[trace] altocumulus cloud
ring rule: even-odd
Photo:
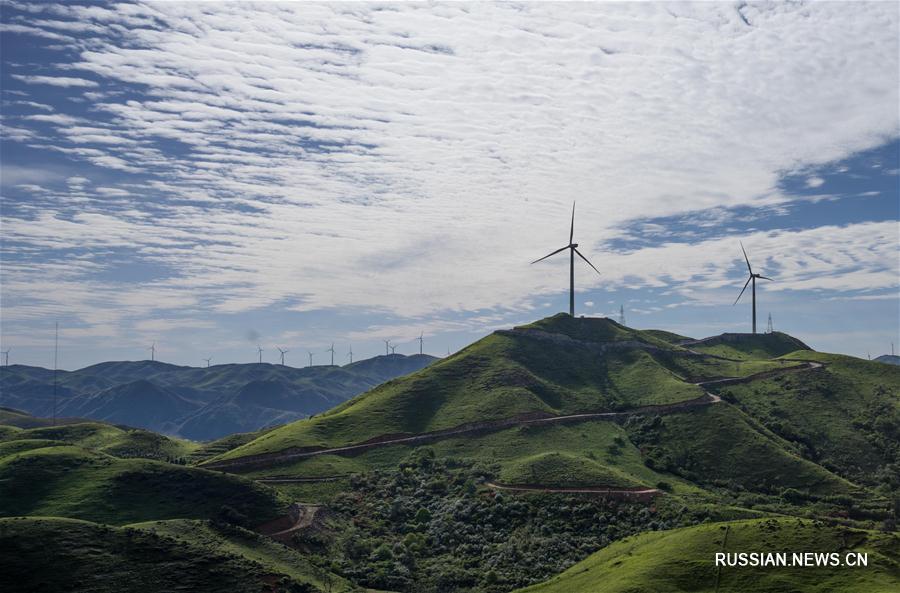
[[[559,292],[556,275],[523,264],[565,240],[567,209],[578,198],[578,235],[589,252],[620,236],[628,221],[745,206],[770,207],[795,199],[776,189],[780,174],[844,158],[897,137],[898,8],[894,3],[732,4],[269,4],[157,2],[95,6],[12,3],[4,31],[41,40],[57,58],[37,75],[24,64],[9,65],[25,96],[52,84],[65,98],[41,113],[7,117],[8,140],[83,164],[68,182],[11,205],[4,214],[4,319],[25,321],[66,307],[107,332],[111,323],[157,311],[202,309],[228,314],[286,302],[296,311],[361,306],[408,317],[499,308],[526,310],[537,295]],[[859,290],[897,286],[896,223],[838,225],[750,234],[760,259],[780,274],[777,289]],[[724,286],[735,263],[733,239],[722,237],[691,243],[670,243],[596,258],[605,276],[580,280],[607,286],[691,286],[690,294]],[[119,282],[104,275],[112,252],[168,272],[145,283]]]

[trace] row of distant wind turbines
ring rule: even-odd
[[[579,245],[574,242],[574,229],[575,203],[573,202],[569,244],[558,249],[543,257],[531,262],[533,264],[537,263],[565,250],[569,250],[570,259],[569,290],[569,312],[571,316],[575,316],[574,264],[576,254],[600,275],[599,270],[577,249]],[[746,252],[741,241],[741,247],[749,273],[747,281],[732,306],[736,305],[746,290],[747,286],[752,283],[752,333],[757,334],[757,326],[756,313],[757,309],[756,296],[756,280],[760,279],[772,281],[772,279],[754,272]]]
[[[599,276],[600,272],[578,249],[578,244],[574,242],[574,230],[575,204],[573,201],[569,243],[545,256],[530,263],[537,263],[565,250],[569,250],[570,260],[569,289],[569,313],[573,318],[575,314],[574,262],[576,254],[588,264]],[[753,271],[749,258],[741,241],[740,245],[748,270],[748,277],[733,306],[738,303],[749,285],[751,285],[752,303],[752,333],[757,334],[757,310],[756,279],[772,281],[771,279]],[[391,345],[390,340],[385,340],[385,354],[393,353],[398,345]],[[276,346],[280,354],[281,365],[285,364],[285,355],[290,351]],[[414,339],[419,341],[419,353],[423,354],[423,346],[424,334]],[[331,353],[331,363],[333,367],[335,350],[333,342],[330,348],[324,351]],[[156,345],[155,341],[149,348],[151,355],[151,360],[155,360]],[[262,363],[262,354],[264,349],[258,344],[257,349],[260,363]],[[312,366],[314,353],[308,350],[309,366]],[[353,360],[352,345],[347,355],[352,364]],[[206,366],[210,366],[212,358],[205,358]],[[7,358],[7,366],[9,350],[2,352]]]
[[[383,340],[385,344],[385,355],[394,354],[398,344],[391,344],[391,340]],[[419,342],[419,355],[424,354],[424,331],[413,340]],[[274,348],[279,352],[281,365],[285,367],[285,355],[291,351],[280,347]],[[335,344],[331,343],[331,347],[323,351],[331,354],[331,361],[330,365],[334,367]],[[261,365],[263,361],[262,353],[266,350],[257,344],[258,361]],[[155,361],[156,343],[154,342],[148,349],[151,354],[151,361]],[[309,367],[313,367],[313,358],[315,353],[312,351],[307,351],[309,359]],[[352,345],[350,345],[347,355],[351,364],[353,363],[353,356]],[[206,362],[206,367],[209,368],[212,360],[212,357],[201,359]]]

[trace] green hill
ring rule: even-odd
[[[4,437],[0,434],[0,440],[43,439],[75,445],[107,453],[115,457],[126,458],[138,457],[159,460],[170,460],[184,457],[197,448],[197,444],[191,442],[164,436],[150,431],[94,422],[85,422],[52,427],[46,427],[21,430]]]
[[[719,592],[764,593],[798,591],[809,593],[864,591],[868,593],[893,593],[900,581],[900,538],[896,535],[855,529],[796,519],[759,519],[737,522],[709,524],[668,531],[645,533],[616,542],[544,583],[518,590],[522,593],[628,593],[650,591],[655,593],[700,592]],[[868,554],[868,567],[724,567],[717,571],[714,562],[716,552],[836,552],[842,560],[850,551]]]
[[[101,453],[57,442],[41,447],[47,441],[13,441],[0,448],[4,455],[0,460],[0,516],[60,516],[120,525],[133,522],[177,518],[209,518],[219,515],[226,506],[246,517],[249,524],[259,524],[278,515],[284,503],[274,491],[239,477],[143,459],[120,459]]]
[[[122,527],[112,527],[78,520],[53,518],[0,519],[0,547],[3,551],[3,580],[19,591],[41,591],[111,593],[168,593],[174,591],[256,593],[267,591],[274,593],[343,593],[355,590],[347,581],[315,566],[304,555],[254,533],[228,525],[195,521],[168,521]]]
[[[621,326],[608,319],[574,319],[562,314],[526,326],[494,333],[426,369],[386,383],[316,417],[284,426],[221,456],[220,460],[301,447],[332,447],[362,442],[382,435],[413,434],[451,428],[463,424],[530,414],[556,415],[592,411],[615,411],[641,406],[675,403],[701,397],[704,391],[680,377],[672,361],[677,355],[687,359],[690,353],[646,333]]]
[[[808,346],[796,338],[780,332],[762,334],[743,334],[727,333],[712,337],[699,340],[683,342],[684,346],[698,352],[733,359],[755,359],[774,358],[800,350],[811,350]]]
[[[847,356],[804,351],[789,355],[785,358],[819,361],[823,367],[799,373],[777,376],[747,384],[724,386],[719,391],[723,397],[771,431],[787,441],[803,456],[851,480],[888,489],[900,487],[892,468],[900,459],[900,368]]]

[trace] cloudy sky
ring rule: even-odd
[[[628,324],[698,336],[750,329],[750,300],[732,306],[746,276],[739,239],[759,271],[775,280],[759,287],[759,321],[795,335],[818,349],[875,357],[900,340],[898,34],[900,5],[891,2],[636,4],[484,3],[374,4],[174,2],[63,4],[4,1],[2,7],[2,342],[13,363],[51,364],[54,321],[60,324],[60,366],[70,369],[107,359],[143,359],[156,341],[160,359],[181,364],[251,361],[259,343],[273,362],[276,346],[290,349],[288,364],[304,365],[310,349],[322,363],[333,340],[341,363],[351,343],[357,358],[384,352],[383,339],[392,339],[405,354],[418,350],[413,338],[424,331],[426,352],[446,354],[493,330],[567,309],[567,257],[528,263],[566,243],[572,201],[577,201],[575,239],[602,275],[579,263],[576,273],[578,314],[612,315],[624,304]]]

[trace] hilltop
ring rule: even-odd
[[[727,334],[704,340],[693,340],[665,332],[634,330],[608,319],[574,318],[562,314],[508,330],[499,330],[426,369],[385,383],[318,416],[280,427],[206,461],[204,466],[262,477],[273,475],[310,479],[339,476],[396,465],[411,449],[426,447],[439,455],[496,463],[500,483],[557,487],[653,488],[661,482],[678,494],[723,484],[769,494],[791,487],[819,497],[856,491],[856,475],[845,467],[818,463],[816,456],[806,455],[791,436],[755,417],[752,410],[724,402],[715,394],[767,382],[818,376],[823,366],[803,342],[785,334]],[[884,377],[891,389],[900,386],[900,377]],[[811,422],[825,421],[826,416],[811,414]]]
[[[358,361],[344,366],[318,366],[299,368],[268,364],[229,364],[202,368],[178,366],[155,361],[117,361],[101,363],[74,371],[58,371],[57,376],[57,415],[82,417],[133,426],[198,440],[216,439],[233,433],[252,431],[275,424],[281,424],[319,413],[394,377],[423,368],[437,359],[426,355],[407,356],[396,354]],[[3,405],[39,416],[51,416],[53,409],[53,370],[12,364],[0,370],[0,388]]]

